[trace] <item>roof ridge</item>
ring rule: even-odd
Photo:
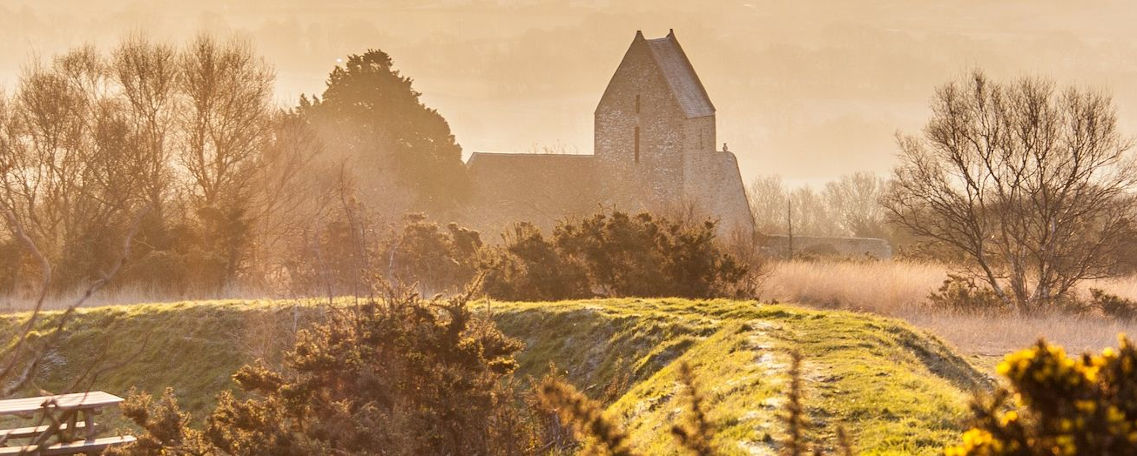
[[[715,108],[693,65],[675,36],[673,28],[665,37],[646,40],[649,52],[659,68],[677,100],[689,118],[704,117],[714,114]],[[669,71],[676,64],[682,66],[678,75],[675,71]],[[671,52],[675,54],[673,59],[663,55],[664,52]],[[671,49],[664,50],[661,46],[666,46]],[[690,91],[697,91],[697,93],[687,93]]]

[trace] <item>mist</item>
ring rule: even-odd
[[[702,5],[676,1],[535,1],[513,2],[489,1],[268,1],[134,2],[101,0],[48,2],[8,1],[0,9],[0,82],[9,91],[28,57],[50,56],[84,43],[106,46],[131,33],[144,33],[157,39],[182,40],[202,31],[247,38],[277,71],[276,101],[283,106],[294,104],[300,93],[320,93],[328,71],[345,55],[377,48],[389,53],[402,73],[413,78],[426,103],[447,118],[466,156],[475,151],[524,152],[551,149],[567,153],[592,153],[592,112],[610,76],[638,28],[651,38],[675,29],[718,110],[719,136],[738,155],[745,182],[759,175],[780,174],[792,183],[822,182],[852,171],[888,172],[896,160],[895,132],[917,133],[928,116],[928,102],[936,86],[979,66],[996,78],[1043,74],[1061,84],[1113,92],[1124,130],[1133,132],[1137,115],[1137,62],[1124,57],[1133,52],[1132,10],[1122,1],[1095,2],[1093,8],[1061,2],[925,2],[918,5],[897,1],[825,2],[725,1]]]

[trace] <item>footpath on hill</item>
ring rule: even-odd
[[[804,356],[805,409],[811,423],[807,437],[825,449],[836,445],[836,428],[843,425],[862,454],[939,454],[945,444],[956,442],[972,391],[989,387],[991,381],[936,338],[896,320],[843,312],[809,310],[786,305],[763,305],[750,301],[659,299],[620,299],[540,303],[473,302],[472,307],[491,316],[504,332],[525,342],[527,348],[519,355],[521,379],[541,377],[554,366],[573,384],[607,406],[608,413],[625,423],[636,447],[646,454],[675,454],[670,428],[682,407],[678,401],[678,363],[689,363],[708,407],[708,417],[718,430],[714,443],[727,454],[775,454],[785,431],[779,419],[786,399],[790,353],[795,350]],[[123,394],[133,388],[159,395],[166,386],[173,387],[185,409],[200,417],[213,406],[216,393],[233,387],[229,376],[243,364],[259,359],[277,364],[296,331],[319,319],[325,307],[286,301],[219,301],[104,307],[80,310],[59,349],[48,356],[45,371],[34,386],[50,391],[60,391],[95,359],[108,368],[95,378],[93,388]],[[7,315],[3,323],[9,331],[20,315]],[[50,313],[42,324],[51,325]]]

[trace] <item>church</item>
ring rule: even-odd
[[[603,94],[594,113],[594,154],[473,153],[467,162],[472,187],[469,224],[485,233],[499,233],[516,221],[529,221],[547,231],[561,219],[586,216],[604,210],[619,210],[632,213],[647,211],[673,218],[718,220],[718,235],[754,237],[754,225],[735,155],[725,148],[717,150],[715,108],[673,31],[663,38],[647,39],[638,31]]]

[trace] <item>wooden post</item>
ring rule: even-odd
[[[793,235],[792,212],[792,195],[787,195],[787,211],[788,245],[788,259],[791,260],[793,259]]]
[[[88,410],[84,412],[84,422],[86,429],[86,440],[91,441],[95,440],[96,434],[96,425],[93,418],[94,410]]]

